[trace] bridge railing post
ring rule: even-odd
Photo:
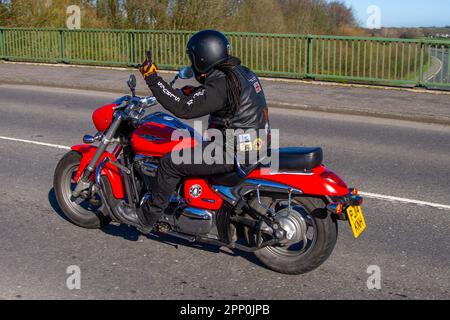
[[[130,49],[129,56],[129,60],[128,62],[129,66],[135,66],[137,62],[136,61],[136,33],[133,31],[128,31],[129,33],[129,37],[128,35],[129,41],[129,51]]]
[[[64,29],[59,29],[59,61],[63,63],[65,63],[66,62],[65,57],[65,33]]]
[[[4,29],[1,29],[0,27],[0,60],[5,59],[6,55],[6,46],[4,38]]]
[[[307,36],[307,62],[306,60],[307,66],[307,72],[306,77],[309,78],[313,78],[313,73],[312,75],[313,69],[313,35],[309,34]]]
[[[424,67],[425,49],[425,45],[423,41],[420,41],[420,53],[419,72],[419,77],[417,85],[420,87],[421,86],[423,86],[424,80],[423,82],[424,71]]]

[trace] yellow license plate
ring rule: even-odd
[[[347,213],[352,230],[355,237],[356,238],[358,238],[366,228],[366,223],[360,206],[351,206],[347,208]]]

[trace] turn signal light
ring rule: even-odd
[[[359,191],[357,188],[351,188],[350,190],[350,194],[354,196],[358,195]]]
[[[333,213],[338,215],[342,214],[343,210],[343,206],[342,203],[336,202],[332,203],[327,206],[327,209]]]

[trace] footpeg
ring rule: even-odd
[[[196,237],[194,236],[187,235],[178,233],[179,232],[172,231],[170,225],[163,223],[159,224],[157,224],[155,228],[159,233],[172,236],[177,238],[185,240],[192,243],[196,241]]]
[[[141,226],[135,226],[138,231],[145,235],[151,234],[154,229],[152,228],[154,227],[148,227],[148,228]]]

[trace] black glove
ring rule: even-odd
[[[152,75],[157,75],[158,70],[156,64],[152,62],[151,55],[150,51],[148,52],[147,53],[147,57],[145,61],[139,66],[139,70],[143,76],[146,81],[148,77]]]

